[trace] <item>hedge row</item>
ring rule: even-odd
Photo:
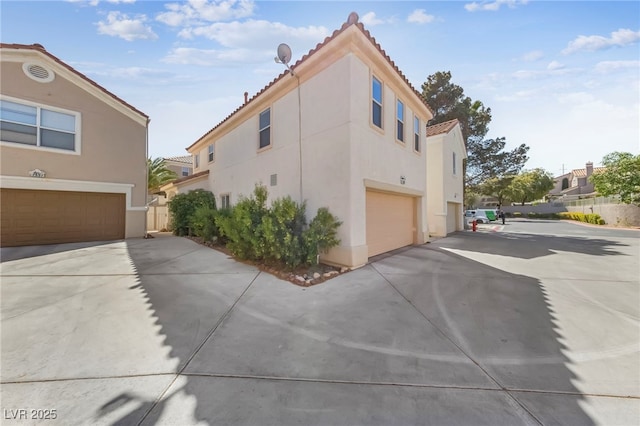
[[[531,212],[524,214],[517,212],[513,213],[506,213],[507,217],[520,218],[525,217],[535,219],[566,219],[579,221],[593,224],[602,225],[606,222],[597,214],[586,214],[575,212],[547,213],[537,213]]]
[[[599,214],[587,214],[575,212],[562,212],[558,213],[559,217],[563,219],[568,219],[573,220],[599,225],[604,225],[605,223],[604,218],[603,220]]]
[[[169,205],[174,233],[178,235],[185,235],[185,229],[207,241],[215,240],[224,245],[239,259],[259,261],[269,264],[283,264],[290,268],[317,263],[319,253],[327,251],[340,243],[336,232],[342,223],[325,208],[318,209],[317,214],[308,225],[306,221],[306,204],[300,205],[288,197],[273,200],[269,208],[266,203],[268,195],[266,187],[257,184],[253,193],[249,198],[242,197],[233,208],[217,210],[206,200],[210,197],[194,191],[173,198]],[[213,198],[213,194],[203,190]]]

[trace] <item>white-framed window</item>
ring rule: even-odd
[[[197,155],[194,155],[194,169],[200,168],[199,167],[199,162],[200,164],[199,158],[200,158],[199,154],[195,154]]]
[[[55,150],[59,152],[80,153],[80,126],[81,117],[80,113],[53,107],[38,104],[13,98],[3,97],[0,101],[0,140],[4,143],[9,143],[16,146],[29,147],[38,149]]]
[[[404,115],[405,117],[404,109],[404,105],[402,101],[398,99],[396,103],[396,139],[404,144],[404,120],[405,122]]]
[[[374,76],[372,76],[371,97],[372,95],[372,123],[377,127],[381,129],[383,128],[383,86],[381,81]]]
[[[259,114],[259,149],[265,148],[271,145],[271,119],[270,108],[268,108]]]
[[[416,152],[420,152],[421,148],[420,137],[420,121],[419,117],[415,116],[414,117],[414,149]]]
[[[223,194],[220,196],[221,200],[221,208],[223,209],[228,208],[231,206],[230,203],[230,194]]]
[[[454,151],[452,154],[452,161],[453,171],[453,175],[456,175],[457,171],[456,154]]]
[[[214,144],[210,144],[208,147],[208,162],[213,162],[215,157],[214,146]]]
[[[190,168],[188,167],[182,167],[181,170],[181,176],[184,177],[189,176]]]

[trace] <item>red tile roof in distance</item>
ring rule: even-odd
[[[177,179],[171,182],[172,184],[176,184],[181,183],[195,179],[209,174],[209,169],[202,171],[188,176]]]
[[[449,121],[429,126],[427,126],[426,131],[427,133],[427,137],[436,135],[441,134],[445,134],[449,132],[459,123],[458,119],[454,119]]]
[[[148,119],[149,119],[148,115],[139,110],[95,82],[58,58],[47,51],[42,45],[37,43],[30,45],[18,44],[0,43],[0,49],[5,49],[28,50],[37,51],[43,54],[55,62],[78,76],[98,89],[122,104],[136,113]]]
[[[294,64],[291,67],[292,72],[306,60],[326,46],[339,35],[354,24],[376,48],[398,74],[402,80],[406,83],[427,108],[433,115],[433,110],[424,100],[421,93],[417,91],[398,67],[376,41],[371,35],[369,31],[365,29],[363,24],[358,21],[358,15],[353,11],[349,16],[347,22],[343,23],[340,29],[334,31],[331,36],[326,37],[322,42],[318,44]],[[187,148],[188,150],[196,145],[207,136],[236,114],[280,80],[284,78],[290,71],[286,70],[268,84],[245,103],[239,107],[214,127],[202,136]]]

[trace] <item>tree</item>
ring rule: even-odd
[[[597,192],[604,196],[619,195],[622,203],[640,205],[640,155],[636,155],[626,152],[613,152],[603,157],[602,163],[605,169],[594,172],[589,179],[594,185]]]
[[[492,196],[498,198],[498,203],[501,207],[506,200],[509,192],[509,188],[515,177],[516,176],[511,175],[507,175],[507,176],[491,178],[487,180],[480,186],[480,190],[483,195]]]
[[[427,124],[432,125],[455,119],[459,120],[468,155],[465,165],[465,188],[477,190],[480,184],[490,178],[500,177],[519,173],[528,159],[527,154],[529,147],[523,144],[511,151],[504,151],[507,139],[503,137],[494,139],[484,140],[491,120],[491,109],[465,95],[463,88],[451,82],[451,73],[447,71],[430,75],[422,86],[422,95],[424,99],[434,112],[434,118]]]
[[[150,157],[147,161],[148,173],[148,190],[153,191],[158,189],[165,184],[177,179],[177,174],[169,169],[168,168],[163,158],[160,157],[152,160]]]
[[[540,168],[526,171],[514,177],[512,182],[508,188],[505,195],[511,200],[520,202],[522,206],[529,201],[534,201],[540,199],[546,195],[554,186],[553,175]]]

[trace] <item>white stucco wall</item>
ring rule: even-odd
[[[420,100],[405,99],[407,135],[406,146],[395,142],[395,93],[400,93],[399,89],[379,75],[384,84],[384,131],[379,131],[370,125],[370,67],[354,53],[347,54],[302,83],[300,89],[301,103],[299,107],[297,86],[280,97],[266,101],[268,92],[247,106],[253,109],[244,121],[216,140],[216,159],[210,165],[209,186],[218,199],[221,194],[231,193],[231,204],[236,203],[240,194],[249,195],[258,181],[266,185],[271,199],[288,195],[296,201],[300,201],[299,136],[299,110],[302,117],[302,155],[303,197],[307,202],[307,218],[312,219],[319,207],[326,207],[344,223],[339,230],[340,246],[329,253],[325,260],[354,265],[363,264],[367,261],[365,182],[385,186],[386,190],[408,193],[418,198],[418,242],[427,241],[425,124],[429,117],[421,116],[421,153],[415,153],[413,149],[413,109],[410,104]],[[266,107],[271,107],[271,148],[258,151],[258,116]],[[201,167],[206,167],[207,142],[199,149]],[[271,174],[277,174],[277,186],[270,186]],[[406,183],[401,185],[400,176],[405,176]],[[287,74],[286,79],[296,79]]]

